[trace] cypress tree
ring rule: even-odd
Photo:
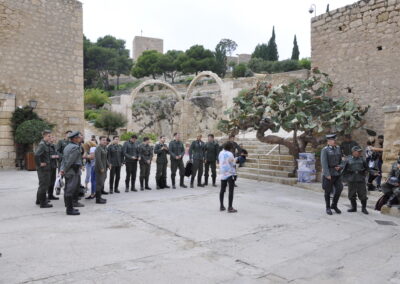
[[[299,53],[300,55],[299,48],[297,43],[297,39],[295,34],[294,39],[294,43],[293,41],[294,46],[293,47],[291,59],[294,60],[299,60]]]
[[[276,42],[275,31],[274,26],[273,28],[272,35],[268,43],[268,55],[267,60],[272,61],[278,61],[279,55],[278,56],[278,51]]]

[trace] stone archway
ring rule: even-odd
[[[217,74],[210,71],[202,71],[204,72],[200,72],[191,82],[187,90],[187,93],[185,99],[190,99],[192,96],[193,90],[195,86],[195,85],[201,78],[206,77],[210,77],[216,80],[216,82],[219,86],[221,90],[221,94],[223,90],[223,82],[222,80]]]
[[[142,83],[132,91],[131,96],[131,102],[132,104],[134,100],[137,95],[141,89],[149,85],[153,85],[156,84],[165,86],[171,90],[175,95],[178,101],[179,101],[182,99],[177,90],[175,87],[164,81],[152,79],[148,79],[150,80],[147,80]]]

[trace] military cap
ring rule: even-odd
[[[352,147],[351,151],[353,152],[357,151],[355,152],[359,152],[363,151],[361,147],[359,146],[356,146]]]
[[[70,139],[71,139],[76,137],[81,134],[80,133],[79,131],[74,131],[72,132],[68,135],[69,140]]]
[[[328,134],[327,136],[326,134],[326,139],[329,140],[335,140],[337,135],[335,134]]]

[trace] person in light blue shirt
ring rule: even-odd
[[[224,194],[227,187],[229,184],[229,200],[228,213],[235,213],[238,211],[232,207],[233,202],[234,188],[235,185],[234,178],[236,175],[236,171],[235,166],[236,160],[232,153],[234,146],[232,142],[228,141],[224,146],[218,157],[219,163],[221,180],[220,203],[220,211],[227,210],[224,206]]]

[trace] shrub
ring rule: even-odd
[[[302,69],[306,69],[311,70],[311,60],[308,58],[304,58],[299,61],[299,65],[300,65]]]
[[[53,128],[52,127],[52,126],[45,122],[45,121],[37,119],[32,119],[34,120],[28,120],[20,124],[16,130],[15,135],[15,140],[17,143],[24,144],[32,144],[40,142],[42,138],[42,131]]]
[[[243,63],[241,63],[234,67],[232,74],[232,76],[236,78],[241,77],[249,77],[253,76],[253,72],[247,68],[247,65]]]
[[[125,126],[127,122],[126,118],[122,115],[122,114],[110,111],[103,111],[97,118],[95,121],[95,127],[104,129],[104,130],[108,132],[109,135],[114,132],[117,130],[115,129]]]
[[[32,108],[28,107],[30,106],[26,106],[22,108],[18,108],[13,112],[11,120],[12,126],[12,128],[14,132],[14,135],[19,125],[20,125],[24,122],[30,120],[41,120],[37,114],[38,113],[33,112]]]
[[[260,73],[276,73],[293,71],[303,69],[311,69],[311,62],[307,59],[303,59],[299,61],[295,60],[270,61],[266,61],[262,59],[258,58],[254,58],[249,61],[248,67],[254,72]]]
[[[85,110],[84,112],[84,116],[86,120],[90,121],[94,121],[99,117],[101,113],[105,111],[106,110],[100,109],[93,110],[89,109],[91,110]]]
[[[110,99],[109,98],[108,93],[100,89],[86,89],[84,95],[84,102],[85,106],[89,106],[97,108],[101,107],[105,104],[107,103],[111,103]]]
[[[152,142],[156,142],[158,139],[158,135],[157,135],[153,133],[146,133],[148,134],[143,133],[139,135],[139,134],[132,132],[126,132],[120,136],[120,140],[123,141],[128,141],[131,137],[133,135],[137,135],[138,137],[138,141],[141,142],[142,142],[144,137],[149,137],[149,138]]]

